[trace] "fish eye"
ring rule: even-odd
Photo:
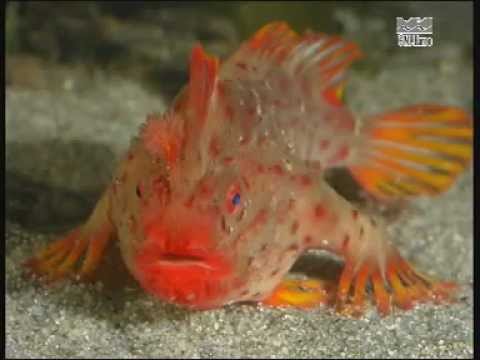
[[[232,198],[232,204],[235,206],[239,205],[240,203],[241,198],[239,193],[235,193],[233,197]]]
[[[225,207],[226,205],[227,212],[231,214],[235,213],[241,203],[241,196],[240,187],[238,184],[234,184],[229,187],[229,188],[227,192],[225,200],[226,202]]]

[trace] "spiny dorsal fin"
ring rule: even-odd
[[[200,45],[196,45],[193,49],[191,55],[189,88],[188,90],[189,98],[188,102],[190,107],[202,125],[205,120],[218,77],[219,60],[216,57],[208,55]]]
[[[320,33],[307,32],[301,36],[295,32],[284,22],[273,22],[266,25],[256,32],[222,67],[222,78],[226,79],[233,78],[237,79],[256,80],[268,78],[279,67],[290,76],[291,81],[297,81],[303,77],[308,79],[312,87],[320,88],[325,93],[325,97],[328,101],[332,100],[336,104],[342,89],[345,73],[351,63],[363,55],[355,43],[346,41],[339,37]]]

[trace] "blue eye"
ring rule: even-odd
[[[232,200],[232,204],[235,205],[235,206],[240,204],[240,200],[241,200],[240,194],[236,193],[233,197]]]

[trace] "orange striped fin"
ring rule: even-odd
[[[191,55],[190,68],[189,93],[189,105],[199,120],[202,125],[205,120],[218,76],[219,62],[218,58],[207,54],[200,45],[196,45],[193,49]]]
[[[461,109],[456,107],[438,105],[424,104],[404,108],[397,111],[372,117],[367,123],[363,133],[367,138],[358,154],[358,161],[348,168],[361,185],[376,197],[385,199],[424,195],[434,195],[444,192],[454,183],[457,178],[468,166],[472,157],[473,123],[471,116]]]

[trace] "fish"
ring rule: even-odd
[[[383,219],[365,213],[338,194],[323,177],[331,168],[346,168],[365,191],[382,202],[413,199],[423,196],[436,196],[447,191],[471,163],[473,117],[460,107],[427,103],[417,104],[358,119],[342,99],[349,67],[364,56],[355,43],[334,35],[309,31],[299,35],[286,22],[276,21],[263,26],[224,61],[206,52],[200,43],[191,50],[188,82],[163,114],[150,114],[118,166],[109,184],[86,222],[38,251],[24,263],[28,272],[53,282],[71,276],[84,281],[90,280],[104,257],[108,256],[107,245],[117,240],[125,264],[142,289],[159,300],[193,310],[207,310],[242,302],[258,303],[264,306],[310,309],[325,305],[332,306],[341,314],[362,315],[371,301],[383,317],[395,309],[410,309],[420,302],[448,303],[454,300],[459,286],[454,282],[434,279],[419,271],[404,258],[391,241]],[[329,282],[311,277],[296,279],[288,272],[296,260],[309,249],[323,249],[343,259],[343,267],[337,279]]]

